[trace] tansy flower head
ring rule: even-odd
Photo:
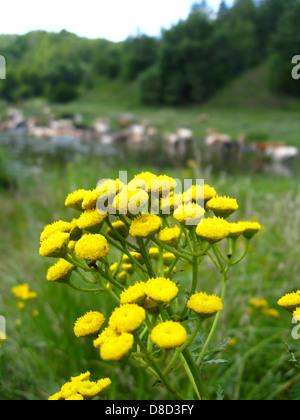
[[[203,319],[205,319],[212,316],[218,312],[223,310],[223,305],[221,300],[218,296],[214,295],[207,295],[206,293],[200,292],[192,295],[187,303],[187,307],[195,312]]]
[[[170,194],[169,196],[163,197],[162,196],[160,203],[160,207],[163,215],[164,214],[170,214],[170,213],[175,211],[178,207],[184,204],[184,198],[183,194],[179,193],[175,194]]]
[[[70,232],[70,241],[75,241],[79,240],[82,235],[82,231],[81,230],[78,226],[77,223],[77,219],[73,219],[71,223],[71,228],[69,234]]]
[[[174,218],[179,222],[185,225],[197,225],[204,216],[205,212],[205,210],[200,206],[196,203],[188,203],[190,204],[185,204],[178,207],[174,212]]]
[[[55,222],[46,226],[41,234],[40,239],[40,241],[41,243],[50,237],[53,233],[62,232],[69,233],[72,227],[71,223],[63,221],[60,220],[60,221]]]
[[[89,399],[94,397],[105,392],[110,386],[112,381],[108,378],[103,378],[105,379],[101,379],[96,382],[86,381],[80,382],[78,388],[78,393],[82,395],[84,398]]]
[[[177,296],[178,292],[178,288],[175,283],[170,280],[163,277],[156,277],[158,278],[153,278],[147,281],[145,285],[145,289],[147,296],[156,302],[165,304],[168,303]]]
[[[156,260],[158,260],[160,255],[160,252],[158,248],[154,247],[150,248],[148,253],[150,258]]]
[[[120,296],[121,304],[134,304],[143,305],[144,302],[146,297],[145,287],[145,283],[143,282],[138,282],[128,288],[128,289],[123,291]]]
[[[78,393],[78,387],[80,382],[78,381],[74,381],[72,382],[68,382],[64,384],[61,388],[60,393],[59,393],[61,398],[67,400],[65,399],[69,398]]]
[[[60,392],[58,392],[48,398],[48,401],[57,401],[64,400],[64,398],[62,397]]]
[[[95,261],[109,254],[110,250],[106,239],[102,235],[98,234],[99,235],[86,234],[76,243],[75,250],[76,257],[82,260]]]
[[[112,205],[112,210],[120,213],[121,214],[126,214],[130,216],[135,215],[142,211],[147,203],[148,203],[149,197],[146,191],[142,190],[129,191],[127,188],[124,188],[115,198]]]
[[[239,207],[236,200],[228,197],[222,197],[216,196],[210,200],[206,203],[206,207],[214,212],[215,216],[225,218],[229,217],[230,215],[236,211]]]
[[[122,334],[108,338],[102,345],[100,349],[100,356],[102,360],[109,361],[119,361],[125,358],[129,354],[132,349],[134,342],[134,336],[129,333],[120,333]]]
[[[243,225],[244,224],[236,223],[230,223],[230,232],[228,236],[233,239],[237,239],[244,233],[245,229]]]
[[[105,320],[104,316],[100,313],[91,311],[79,318],[78,318],[75,324],[74,329],[75,336],[78,338],[83,337],[95,337],[99,332],[101,328],[105,321]]]
[[[103,192],[95,189],[93,190],[88,192],[88,193],[85,197],[82,203],[82,209],[85,210],[95,209],[97,207],[97,203],[98,199],[102,196]]]
[[[184,327],[180,323],[171,321],[167,321],[159,324],[152,330],[151,335],[151,340],[159,347],[163,349],[172,349],[178,347],[182,345],[186,342],[187,338],[187,333]]]
[[[146,314],[144,309],[136,304],[125,304],[115,309],[111,316],[109,320],[109,327],[115,330],[120,333],[125,332],[132,332],[138,329],[145,319],[146,318]]]
[[[168,227],[160,231],[158,236],[160,241],[168,245],[172,246],[176,246],[178,243],[180,239],[181,230],[179,226],[176,225],[174,228],[168,228]]]
[[[71,376],[71,381],[82,381],[89,380],[90,376],[90,372],[88,371],[84,373],[79,375],[80,376],[72,377]]]
[[[122,264],[122,267],[124,271],[128,274],[133,274],[134,272],[134,268],[132,264]]]
[[[150,238],[157,233],[160,228],[162,224],[162,222],[160,218],[156,215],[152,214],[144,214],[146,215],[141,215],[136,217],[133,221],[130,227],[130,233],[132,236],[146,238]]]
[[[152,181],[157,180],[158,180],[158,177],[154,174],[150,172],[142,172],[142,173],[135,175],[133,181],[137,182],[138,181],[140,182],[141,188],[145,189],[145,191],[150,192],[151,190],[151,185]]]
[[[76,210],[81,211],[82,209],[82,203],[87,195],[90,191],[87,191],[83,189],[80,189],[68,195],[65,201],[65,206],[69,207]]]
[[[197,226],[196,230],[196,234],[202,239],[210,243],[214,243],[218,242],[227,237],[230,233],[230,226],[228,222],[221,218],[216,217],[212,218],[207,218],[203,219],[201,223]]]
[[[94,233],[100,230],[101,225],[107,216],[107,214],[102,214],[96,209],[92,209],[86,211],[82,213],[77,222],[78,228],[82,230],[87,230],[92,233]]]
[[[175,258],[176,258],[174,254],[169,252],[167,252],[163,254],[163,261],[166,266],[170,266],[175,260]]]
[[[252,239],[261,229],[261,225],[257,222],[239,222],[243,229],[243,233],[244,237],[248,239]]]
[[[127,237],[129,233],[129,229],[126,225],[126,224],[121,221],[116,221],[118,222],[113,222],[112,225],[113,229],[117,232],[124,238],[126,238]],[[115,240],[119,240],[117,236],[111,228],[109,227],[106,232],[108,236]]]
[[[254,308],[259,310],[268,308],[269,306],[268,302],[264,299],[253,298],[249,300],[249,304],[254,307]]]
[[[59,258],[64,256],[66,252],[70,237],[71,236],[67,233],[61,232],[55,232],[41,243],[41,244],[39,252],[40,256],[45,257]]]
[[[119,335],[115,330],[109,327],[105,328],[98,337],[99,338],[95,339],[93,343],[94,347],[100,349],[103,344],[109,339],[113,337],[114,338],[118,337]]]
[[[107,197],[107,198],[116,196],[117,194],[125,188],[125,186],[119,179],[115,180],[109,179],[102,182],[97,185],[96,190],[102,193],[102,197]]]
[[[47,273],[47,280],[51,282],[58,282],[63,283],[68,281],[72,272],[75,267],[75,266],[63,259],[60,259],[56,264],[50,267]]]
[[[278,319],[280,318],[280,314],[277,310],[270,308],[263,308],[261,311],[262,314],[268,316],[272,318]]]
[[[278,301],[278,305],[283,308],[287,310],[288,312],[293,313],[299,306],[300,308],[300,291],[296,291],[298,292],[288,294],[284,296]]]
[[[28,284],[21,284],[23,285],[16,286],[11,289],[11,293],[18,299],[20,299],[24,301],[35,299],[38,297],[37,293],[32,291],[30,291],[30,288]]]
[[[140,253],[133,251],[129,253],[133,258],[139,262],[139,263],[144,264],[144,261],[142,255]],[[132,262],[128,255],[124,254],[122,261],[125,263],[129,263]]]

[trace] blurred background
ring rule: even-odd
[[[39,237],[44,225],[60,219],[72,220],[74,214],[63,206],[67,193],[80,188],[92,189],[101,178],[117,178],[120,170],[128,170],[129,177],[146,170],[181,178],[204,178],[206,183],[215,186],[219,194],[236,197],[240,205],[239,219],[257,218],[264,228],[254,241],[246,262],[233,270],[227,306],[214,344],[227,337],[234,338],[222,356],[229,361],[225,364],[208,366],[206,374],[211,393],[216,396],[216,383],[225,399],[299,399],[299,374],[291,360],[291,351],[297,357],[299,342],[291,337],[291,317],[280,310],[262,313],[249,308],[249,299],[266,298],[270,309],[278,309],[276,303],[281,295],[299,289],[299,211],[300,81],[292,77],[293,57],[300,54],[300,0],[179,1],[155,0],[105,2],[92,0],[43,2],[14,0],[2,6],[0,53],[6,59],[6,79],[0,81],[0,314],[6,317],[8,338],[0,351],[0,399],[46,399],[72,376],[87,370],[111,376],[114,384],[109,397],[123,399],[147,399],[164,397],[142,373],[138,374],[125,366],[116,367],[102,364],[93,347],[75,339],[72,329],[75,320],[88,310],[101,310],[98,297],[83,296],[62,285],[47,284],[46,273],[51,263],[38,257]],[[39,298],[21,308],[11,294],[10,288],[28,282]],[[211,292],[219,292],[220,283],[213,267],[203,266],[199,287]]]

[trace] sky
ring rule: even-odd
[[[63,29],[88,38],[104,38],[116,42],[121,41],[132,35],[136,35],[138,31],[153,36],[159,36],[161,28],[168,29],[179,21],[187,17],[192,6],[197,0],[77,0],[10,0],[1,3],[1,21],[0,34],[24,34],[30,31],[40,29],[52,32],[59,32]],[[221,0],[206,0],[213,9],[218,10]],[[231,4],[233,0],[227,0],[227,5]]]

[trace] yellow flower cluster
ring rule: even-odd
[[[21,284],[23,285],[16,286],[11,289],[11,293],[15,296],[14,297],[23,301],[26,301],[30,300],[35,299],[38,297],[37,293],[30,290],[30,286],[27,284]]]
[[[67,382],[61,387],[60,391],[53,395],[48,398],[49,401],[54,401],[61,400],[72,401],[72,400],[76,401],[89,400],[95,397],[103,397],[109,388],[111,384],[110,378],[104,378],[97,381],[90,381],[90,371],[73,378],[68,382]]]
[[[268,301],[265,299],[255,298],[251,298],[249,301],[250,306],[249,309],[249,314],[251,315],[255,315],[259,313],[268,316],[272,318],[276,318],[276,319],[280,318],[280,314],[276,309],[270,308]]]
[[[117,362],[126,360],[154,374],[165,388],[175,397],[177,393],[167,375],[181,366],[185,366],[196,396],[204,390],[196,387],[200,379],[199,371],[224,305],[225,290],[231,266],[239,263],[247,255],[250,239],[262,229],[257,221],[230,222],[226,220],[240,208],[236,199],[218,195],[216,190],[208,185],[195,185],[180,193],[178,181],[166,175],[156,175],[150,172],[142,172],[125,184],[120,178],[101,181],[94,190],[80,190],[70,193],[64,202],[66,206],[81,213],[70,222],[60,220],[45,227],[40,238],[40,256],[59,259],[47,272],[47,281],[57,283],[64,283],[76,290],[101,296],[106,294],[114,305],[106,320],[101,312],[91,311],[76,320],[74,327],[74,336],[91,338],[103,361]],[[64,385],[58,394],[49,399],[79,400],[91,398],[102,393],[110,384],[109,378],[91,383],[87,374],[83,374]],[[199,282],[199,265],[208,260],[217,267],[217,272],[223,276],[223,289],[221,297],[197,291]],[[207,339],[197,361],[190,352],[204,319],[216,315],[211,334],[207,334]],[[261,303],[252,301],[252,305],[275,317],[275,311]],[[300,309],[300,299],[284,305],[290,310]],[[217,244],[225,239],[223,246],[229,247],[227,253]],[[240,243],[243,239],[244,247],[240,257]]]

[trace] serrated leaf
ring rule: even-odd
[[[217,394],[217,401],[223,401],[224,399],[224,392],[220,384],[218,385]]]

